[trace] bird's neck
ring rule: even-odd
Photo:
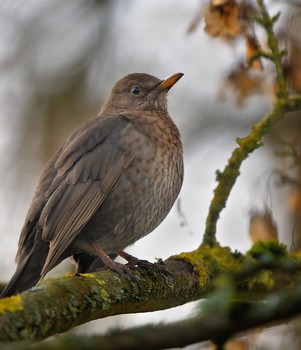
[[[172,119],[169,115],[167,111],[156,110],[156,111],[133,112],[129,114],[125,112],[121,113],[124,117],[128,119],[134,125],[136,129],[145,134],[148,138],[153,140],[155,144],[160,145],[158,144],[169,146],[174,145],[173,149],[177,150],[178,154],[181,155],[183,151],[182,144],[179,131]]]

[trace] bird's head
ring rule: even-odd
[[[140,73],[133,73],[124,77],[115,83],[109,96],[101,110],[101,114],[108,114],[124,112],[128,110],[167,110],[167,102],[166,95],[169,90],[183,75],[183,73],[177,73],[170,76],[163,80],[161,80],[151,75]]]

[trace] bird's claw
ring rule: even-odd
[[[122,252],[117,253],[122,257],[128,262],[127,266],[131,267],[135,267],[136,266],[141,268],[145,268],[149,269],[150,268],[162,273],[167,277],[173,277],[172,273],[165,268],[164,265],[157,263],[152,263],[146,260],[141,260],[129,254],[122,251]]]
[[[131,280],[133,282],[139,287],[139,282],[138,278],[134,275],[133,271],[126,265],[113,261],[113,264],[110,266],[106,266],[109,268],[120,275],[121,276],[128,276]]]

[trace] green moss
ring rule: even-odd
[[[90,278],[95,279],[96,283],[101,286],[103,286],[107,283],[102,279],[97,278],[95,274],[89,273],[82,273],[84,274],[80,274],[80,276],[86,278]],[[105,293],[102,293],[102,296],[106,294]],[[106,293],[108,295],[107,291]]]
[[[286,246],[276,240],[271,240],[269,241],[264,241],[256,242],[246,254],[246,258],[244,262],[245,268],[247,268],[257,263],[261,266],[266,266],[266,268],[262,268],[254,274],[251,274],[249,278],[247,278],[245,282],[249,290],[255,290],[258,292],[262,291],[264,292],[278,289],[283,287],[283,285],[290,285],[293,280],[291,268],[295,265],[298,260],[298,256],[289,254]],[[280,265],[275,271],[275,266]]]
[[[300,258],[301,260],[301,250],[297,250],[299,251],[292,252],[290,255],[295,258],[299,260]]]
[[[260,290],[260,287],[263,287],[263,290],[272,290],[275,284],[275,278],[273,272],[268,270],[262,270],[258,272],[255,277],[252,278],[247,281],[248,288],[251,290],[252,289],[256,286],[257,289]]]
[[[105,289],[101,289],[101,295],[103,299],[108,299],[110,295],[109,294]]]
[[[13,296],[6,298],[4,298],[0,300],[0,314],[3,314],[7,312],[13,312],[23,310],[23,308],[22,299],[20,295],[15,295],[17,296]]]
[[[254,243],[250,250],[247,252],[247,256],[252,257],[256,259],[269,258],[277,258],[284,257],[288,255],[288,252],[286,246],[276,240],[271,240],[269,241],[261,241]]]
[[[194,271],[198,273],[199,277],[199,285],[202,290],[208,285],[208,281],[217,273],[225,271],[236,271],[240,267],[242,256],[237,254],[232,253],[229,247],[221,247],[218,243],[212,246],[205,244],[207,245],[201,245],[197,250],[187,253],[182,253],[176,256],[173,256],[173,258],[183,260],[189,263],[193,266]]]
[[[90,273],[82,273],[78,275],[80,275],[80,276],[88,278],[96,278],[94,274]]]

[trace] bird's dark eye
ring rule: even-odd
[[[131,89],[131,93],[135,95],[137,95],[141,93],[142,92],[142,88],[139,86],[133,86]]]

